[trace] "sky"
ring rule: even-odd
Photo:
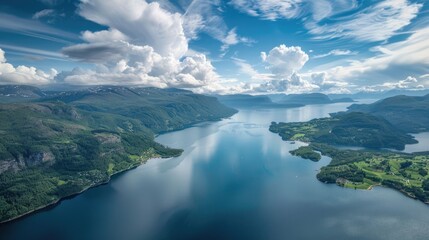
[[[2,0],[0,4],[0,84],[23,84],[43,87],[77,85],[119,85],[185,88],[200,93],[247,93],[251,94],[320,92],[325,93],[343,93],[387,91],[394,89],[429,89],[429,1],[423,0],[207,0]]]

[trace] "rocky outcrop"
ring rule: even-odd
[[[49,151],[45,151],[43,152],[39,152],[28,155],[30,156],[25,157],[21,155],[14,159],[14,158],[2,160],[0,160],[0,174],[6,171],[11,171],[16,172],[25,168],[30,167],[36,166],[41,164],[45,164],[52,165],[55,161],[55,157],[53,153]]]
[[[39,165],[45,163],[53,163],[55,160],[55,156],[50,151],[46,151],[44,152],[39,152],[31,154],[26,158],[25,157],[25,162],[28,167]]]

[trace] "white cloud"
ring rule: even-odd
[[[199,31],[203,32],[222,43],[221,47],[221,51],[224,52],[221,56],[223,56],[229,47],[240,43],[249,43],[254,42],[250,39],[237,34],[237,29],[235,28],[230,29],[225,22],[222,16],[222,10],[221,6],[222,2],[219,0],[199,0],[197,1],[193,1],[186,7],[186,11],[183,16],[184,26],[186,36],[190,39],[196,39]]]
[[[298,93],[314,91],[319,89],[320,87],[304,78],[302,75],[298,73],[309,59],[308,55],[298,46],[287,47],[286,45],[282,44],[270,50],[268,54],[265,52],[261,52],[261,58],[263,62],[267,64],[267,69],[271,71],[272,75],[268,75],[270,79],[258,85],[253,87],[254,91],[275,93],[279,92],[292,93]]]
[[[15,55],[17,52],[23,54],[40,58],[45,58],[57,60],[62,61],[67,61],[64,56],[60,53],[53,51],[44,50],[26,47],[18,46],[7,44],[0,44],[0,48],[15,51]]]
[[[72,58],[96,64],[96,69],[77,69],[59,75],[58,80],[71,84],[92,85],[102,84],[123,85],[136,85],[162,87],[203,88],[209,91],[219,90],[219,77],[210,61],[204,54],[188,49],[188,40],[196,37],[201,19],[194,17],[195,22],[185,21],[182,14],[169,12],[156,2],[147,2],[143,0],[130,0],[125,4],[118,0],[111,1],[95,0],[82,0],[79,6],[79,14],[88,19],[109,28],[106,30],[94,32],[83,31],[81,38],[87,42],[63,48],[63,53]],[[111,6],[121,6],[120,10]],[[234,44],[233,39],[227,43]],[[185,28],[185,23],[189,25]]]
[[[299,71],[305,64],[309,59],[308,55],[298,46],[287,47],[286,45],[282,44],[281,46],[275,47],[267,54],[265,52],[261,52],[261,56],[262,60],[268,64],[268,69],[274,74],[277,79],[282,80],[289,78],[292,74]]]
[[[148,3],[143,0],[130,0],[125,3],[120,0],[113,0],[109,1],[101,0],[83,0],[78,8],[79,14],[87,19],[104,26],[108,26],[111,30],[101,33],[97,32],[92,35],[99,34],[106,38],[109,34],[124,35],[128,37],[131,44],[140,45],[147,45],[153,47],[156,52],[164,56],[171,55],[181,58],[187,52],[188,48],[188,44],[184,32],[182,23],[183,21],[181,15],[177,13],[172,13],[162,9],[157,2]]]
[[[55,15],[55,10],[51,9],[44,9],[40,11],[35,13],[32,18],[34,19],[38,19],[46,17],[51,17]]]
[[[312,58],[316,59],[318,58],[322,58],[330,56],[339,56],[354,55],[358,53],[354,52],[353,52],[349,50],[335,49],[327,53],[313,56]]]
[[[330,79],[327,73],[325,72],[315,72],[313,73],[306,73],[302,74],[305,79],[306,79],[310,82],[318,86],[319,86],[319,90],[322,92],[329,93],[350,93],[349,87],[350,87],[348,83],[344,81]]]
[[[252,16],[257,16],[267,20],[275,20],[283,18],[289,19],[290,18],[294,18],[300,16],[302,4],[306,1],[300,0],[266,0],[262,1],[258,0],[232,0],[231,4],[241,11],[242,11]]]
[[[191,14],[185,15],[183,25],[184,30],[187,38],[193,40],[198,38],[198,34],[204,27],[204,21],[203,17],[199,14],[195,13],[196,14]]]
[[[308,81],[304,80],[299,74],[293,73],[288,80],[274,80],[266,81],[253,89],[257,92],[280,93],[285,93],[289,94],[296,93],[300,93],[311,92],[319,89],[319,86],[313,84]]]
[[[253,41],[247,38],[238,36],[236,32],[236,28],[232,28],[221,41],[223,44],[221,47],[221,51],[227,51],[230,46],[235,45],[239,43],[250,43]]]
[[[220,79],[211,63],[205,55],[197,53],[180,60],[172,56],[163,56],[159,54],[151,47],[146,45],[142,46],[134,45],[124,41],[117,41],[113,42],[75,45],[64,49],[64,53],[74,58],[96,63],[98,67],[96,70],[86,70],[78,69],[67,74],[67,76],[63,76],[63,81],[71,84],[94,85],[101,84],[124,85],[142,85],[160,87],[171,87],[194,88],[211,84]]]
[[[424,28],[416,31],[408,38],[402,41],[381,46],[377,49],[382,49],[382,51],[372,57],[361,60],[355,60],[346,65],[338,66],[325,70],[329,74],[328,78],[347,81],[359,85],[371,85],[380,84],[393,81],[400,75],[409,74],[424,74],[429,72],[429,42],[429,28]]]
[[[398,89],[404,89],[413,90],[417,89],[424,88],[424,85],[420,84],[418,80],[415,77],[409,76],[408,77],[402,80],[400,80],[396,82],[387,82],[380,84],[368,86],[365,86],[358,89],[359,90],[367,92],[372,92],[389,90]]]
[[[83,32],[81,38],[86,41],[91,43],[104,42],[120,41],[121,40],[125,41],[129,39],[130,38],[118,30],[116,29],[110,29],[108,30],[104,30],[96,32],[86,31]]]
[[[52,27],[48,25],[42,23],[34,19],[26,19],[4,13],[0,13],[0,30],[6,31],[46,40],[66,44],[71,44],[70,40],[77,40],[78,38],[75,34]]]
[[[249,77],[253,81],[270,80],[272,79],[274,75],[273,74],[261,73],[256,70],[253,66],[246,61],[242,59],[236,58],[235,57],[231,59],[235,62],[234,63],[239,67],[239,72]]]
[[[364,9],[356,13],[343,18],[337,23],[320,25],[316,22],[308,22],[306,25],[312,34],[317,35],[316,39],[329,39],[341,37],[349,38],[354,40],[363,41],[382,41],[388,39],[397,33],[397,31],[410,24],[412,19],[416,17],[422,5],[423,4],[411,3],[407,0],[385,0]]]
[[[315,35],[317,39],[347,38],[359,41],[382,41],[388,39],[394,35],[404,27],[410,24],[411,20],[416,17],[423,4],[411,3],[407,0],[383,0],[369,6],[359,3],[355,0],[346,1],[342,0],[320,0],[316,1],[310,0],[266,0],[262,1],[254,0],[232,0],[231,4],[241,11],[250,15],[273,21],[280,19],[287,19],[300,18],[311,34]],[[356,12],[345,17],[339,15],[352,10]]]
[[[57,74],[57,71],[53,68],[49,73],[39,70],[34,67],[21,66],[15,67],[11,64],[7,63],[7,59],[5,57],[5,52],[0,48],[0,84],[23,84],[40,85],[52,83],[54,78]]]

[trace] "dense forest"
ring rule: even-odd
[[[5,100],[0,106],[0,221],[8,220],[53,203],[64,197],[78,193],[92,186],[108,181],[113,174],[138,166],[150,158],[159,157],[170,157],[180,155],[182,150],[165,147],[154,141],[154,134],[183,128],[202,121],[211,121],[231,116],[236,111],[219,103],[216,98],[194,94],[188,91],[172,89],[109,87],[100,87],[78,91],[44,93],[33,87],[10,87],[0,92]]]

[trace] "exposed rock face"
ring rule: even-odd
[[[17,159],[12,159],[0,160],[0,174],[4,172],[9,170],[15,172],[16,172],[27,167],[37,166],[38,165],[46,163],[47,164],[53,164],[55,161],[55,157],[52,152],[48,151],[44,151],[46,152],[40,152],[34,153],[28,156],[29,157],[24,157],[20,154]]]
[[[121,137],[115,134],[108,134],[102,133],[104,134],[97,134],[96,136],[98,140],[101,144],[111,144],[120,143],[121,141]]]
[[[35,166],[44,163],[49,162],[53,162],[55,159],[54,155],[49,151],[45,151],[47,152],[40,152],[32,154],[25,159],[26,165],[29,166]]]
[[[10,170],[15,172],[19,170],[21,168],[19,162],[14,159],[10,159],[6,160],[0,160],[0,174],[6,171]]]

